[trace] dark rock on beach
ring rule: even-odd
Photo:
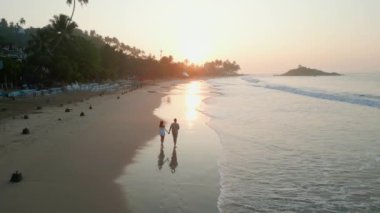
[[[21,173],[17,171],[13,173],[12,173],[11,177],[9,181],[12,183],[16,183],[21,182],[23,178],[22,173]]]
[[[27,128],[25,128],[22,130],[22,134],[25,135],[30,134],[30,130]]]

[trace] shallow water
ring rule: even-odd
[[[345,82],[347,78],[306,78],[302,77],[288,78],[259,78],[252,76],[209,80],[209,85],[218,95],[206,99],[207,105],[201,110],[211,118],[210,125],[218,134],[221,140],[222,152],[219,166],[221,178],[221,193],[218,200],[218,207],[221,212],[271,212],[275,211],[306,212],[380,212],[380,133],[379,84],[372,84],[373,89],[361,79],[351,79],[355,86],[364,85],[362,89],[349,87]],[[367,104],[366,99],[370,96],[373,104]],[[324,90],[321,81],[328,85]],[[359,93],[364,96],[355,96],[354,93]]]

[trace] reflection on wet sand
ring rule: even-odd
[[[175,147],[174,145],[173,150],[170,163],[169,162],[169,166],[170,168],[172,173],[175,173],[175,171],[178,165],[176,150],[176,145]]]
[[[161,144],[160,148],[160,152],[158,156],[158,166],[159,170],[161,170],[163,165],[164,165],[164,163],[169,159],[164,160],[165,158],[164,150],[163,148],[163,144]]]
[[[175,171],[178,166],[177,155],[176,151],[176,147],[173,147],[173,149],[171,159],[169,163],[169,166],[172,173],[175,173]],[[160,150],[158,157],[158,169],[161,170],[164,164],[168,161],[169,161],[169,158],[167,158],[165,159],[164,147],[161,143]]]
[[[203,115],[199,110],[205,109],[202,100],[208,97],[208,84],[200,80],[199,83],[193,82],[179,85],[169,92],[167,96],[162,98],[161,104],[159,108],[155,109],[154,114],[162,120],[171,121],[176,117],[180,122],[181,128],[179,132],[178,146],[175,149],[174,145],[172,135],[167,134],[161,147],[159,135],[149,141],[137,152],[133,163],[128,165],[123,174],[117,181],[121,184],[127,195],[128,206],[132,212],[155,212],[159,213],[170,212],[219,212],[217,206],[219,191],[219,176],[217,163],[220,146],[218,135],[206,125],[210,118]],[[202,179],[202,183],[198,182]]]

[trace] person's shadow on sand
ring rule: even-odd
[[[178,164],[177,157],[176,148],[174,145],[171,158],[169,165],[170,168],[172,173],[175,173],[176,167],[177,169]]]

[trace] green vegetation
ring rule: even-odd
[[[22,29],[26,21],[22,18],[15,24],[3,18],[0,22],[0,60],[3,64],[2,70],[0,65],[0,82],[6,82],[15,85],[29,84],[45,86],[61,85],[74,82],[86,82],[122,79],[133,77],[141,79],[148,79],[182,77],[185,71],[190,77],[235,75],[240,68],[236,62],[217,60],[200,65],[190,64],[186,62],[175,62],[172,56],[164,56],[159,59],[152,55],[148,55],[142,50],[125,44],[114,37],[104,37],[97,34],[93,29],[89,32],[80,30],[72,19],[75,8],[75,0],[66,2],[74,5],[71,17],[64,15],[56,15],[50,20],[50,24],[42,28],[36,28]],[[78,1],[83,5],[89,1]]]
[[[76,0],[67,0],[66,3],[70,5],[73,4],[73,9],[70,19],[71,21],[72,19],[73,18],[76,6]],[[86,4],[88,4],[88,0],[78,0],[78,1],[81,5]]]
[[[295,69],[292,69],[287,72],[283,74],[280,75],[283,76],[339,76],[340,74],[333,72],[334,73],[330,73],[315,69],[305,67],[301,65],[299,65],[299,67]]]

